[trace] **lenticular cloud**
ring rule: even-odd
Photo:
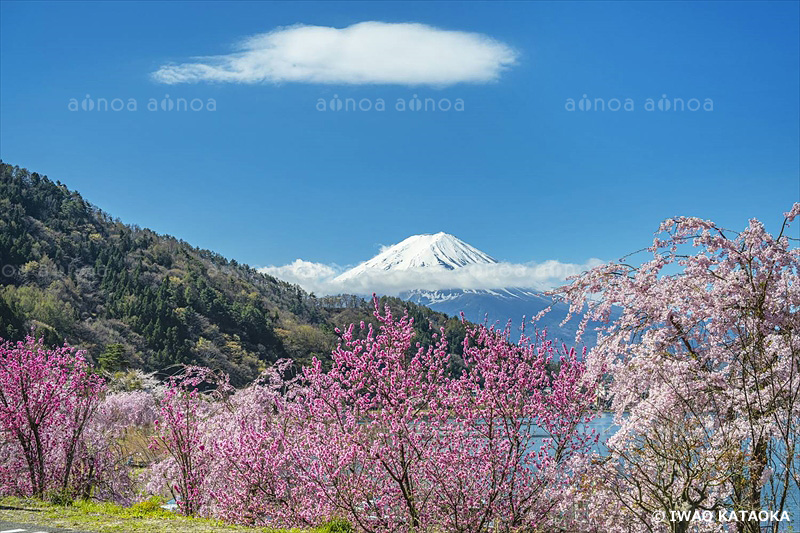
[[[389,23],[372,21],[359,23],[342,29],[328,27],[299,25],[282,28],[245,39],[236,53],[198,58],[193,62],[163,65],[151,75],[157,81],[168,84],[207,82],[258,83],[274,83],[289,82],[327,84],[387,84],[444,86],[459,83],[484,83],[497,80],[502,72],[516,63],[516,52],[507,45],[482,34],[441,29],[418,23]]]

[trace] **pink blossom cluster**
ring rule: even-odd
[[[453,357],[442,334],[437,335],[433,346],[421,346],[413,341],[413,322],[408,316],[394,317],[388,307],[381,311],[376,304],[377,330],[366,324],[341,330],[341,344],[333,353],[332,368],[325,370],[320,360],[299,371],[284,361],[263,375],[260,381],[233,394],[224,390],[226,382],[190,373],[185,379],[173,381],[161,404],[158,444],[170,453],[167,460],[154,468],[171,479],[162,486],[173,489],[184,512],[198,512],[247,524],[277,526],[311,526],[336,517],[345,518],[360,531],[505,531],[549,527],[568,529],[575,519],[573,481],[585,472],[596,436],[586,425],[592,416],[594,386],[584,380],[584,367],[575,352],[540,338],[511,343],[508,334],[479,326],[468,331],[460,372],[452,372]],[[202,392],[213,380],[215,387]]]
[[[94,372],[81,353],[68,346],[48,349],[40,341],[30,336],[17,343],[6,342],[0,345],[0,460],[0,494],[32,494],[40,497],[55,491],[74,496],[113,498],[119,497],[128,488],[127,473],[118,463],[107,431],[108,426],[101,423],[102,402],[105,391],[105,381]]]

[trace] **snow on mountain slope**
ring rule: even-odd
[[[553,303],[552,299],[535,290],[509,288],[489,290],[463,290],[459,289],[432,291],[420,290],[408,291],[399,295],[403,299],[456,317],[463,312],[466,318],[473,323],[485,323],[503,329],[510,319],[513,328],[519,327],[523,318],[529,323],[531,318],[552,304],[552,310],[539,321],[536,326],[539,330],[547,329],[548,338],[555,339],[571,344],[576,335],[579,318],[575,317],[562,327],[561,323],[567,315],[568,305],[561,303]],[[588,329],[584,339],[584,344],[592,344],[596,341],[592,328],[598,324],[592,323]]]
[[[521,324],[523,316],[528,320],[547,307],[553,305],[551,312],[544,316],[536,326],[539,330],[547,328],[549,338],[556,338],[571,344],[575,337],[579,320],[575,318],[565,325],[560,324],[567,314],[568,307],[560,302],[554,305],[552,299],[539,291],[527,288],[470,289],[458,286],[458,270],[499,264],[494,258],[451,235],[442,232],[434,234],[415,235],[385,249],[381,253],[338,276],[334,281],[345,282],[362,281],[366,287],[378,279],[388,278],[400,272],[412,273],[422,281],[427,273],[439,272],[445,280],[452,274],[453,286],[447,289],[431,290],[421,287],[400,292],[400,298],[455,316],[462,312],[467,319],[475,323],[486,323],[504,328],[510,319],[514,328]],[[588,330],[583,342],[590,345],[596,342],[591,331],[593,325]]]
[[[479,264],[491,264],[498,263],[495,259],[450,234],[442,232],[434,234],[415,235],[385,249],[376,256],[341,274],[334,281],[343,282],[360,276],[368,272],[383,271],[409,270],[419,268],[442,270],[454,270],[468,265]]]

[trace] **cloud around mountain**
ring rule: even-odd
[[[442,289],[477,289],[522,288],[545,290],[562,284],[569,277],[604,263],[601,259],[593,258],[582,264],[566,263],[555,260],[520,264],[501,262],[489,264],[472,264],[453,270],[438,270],[423,267],[389,271],[369,270],[356,277],[347,279],[336,279],[345,269],[336,265],[309,262],[299,259],[288,265],[262,267],[259,271],[301,286],[306,290],[320,295],[345,293],[360,294],[370,294],[374,292],[381,294],[396,295],[402,292],[417,289],[435,290]]]
[[[497,80],[502,72],[517,63],[517,53],[511,47],[484,34],[440,29],[420,23],[392,23],[369,21],[342,28],[302,25],[283,27],[270,32],[249,37],[240,43],[235,52],[228,54],[193,58],[191,62],[163,65],[151,75],[156,81],[168,84],[205,82],[258,83],[278,83],[291,82],[321,84],[387,84],[444,86],[460,83],[485,83]]]

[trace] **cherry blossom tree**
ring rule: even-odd
[[[152,391],[136,390],[108,393],[100,405],[87,430],[87,449],[83,463],[85,467],[83,470],[87,488],[90,481],[94,481],[94,497],[126,504],[131,502],[137,492],[133,467],[138,467],[149,464],[159,459],[150,448],[151,439],[158,414],[157,395]],[[104,477],[97,477],[99,472],[106,473]]]
[[[228,375],[215,373],[204,367],[188,366],[179,375],[171,377],[160,403],[160,411],[155,424],[157,433],[153,440],[153,447],[168,454],[168,458],[157,463],[151,470],[152,481],[147,488],[157,493],[162,481],[175,496],[179,507],[184,514],[195,515],[210,498],[204,484],[211,465],[214,459],[212,450],[207,447],[207,440],[214,437],[207,430],[208,421],[212,419],[221,398],[231,393]]]
[[[331,516],[332,511],[323,500],[315,498],[314,490],[304,481],[303,470],[296,462],[311,463],[316,459],[307,449],[299,448],[290,453],[289,447],[297,446],[297,436],[304,431],[295,398],[299,387],[291,361],[283,359],[262,374],[255,383],[235,393],[207,426],[214,439],[209,445],[213,448],[215,458],[206,485],[212,496],[212,513],[229,521],[250,525],[280,527],[295,526],[305,527],[317,525]]]
[[[583,320],[608,318],[613,307],[621,309],[621,317],[603,330],[587,361],[590,374],[611,376],[611,392],[619,431],[607,442],[611,458],[606,461],[605,486],[634,519],[635,531],[686,531],[690,524],[685,520],[669,520],[676,513],[711,511],[744,512],[732,527],[749,532],[761,531],[761,524],[749,512],[767,509],[782,514],[798,489],[798,444],[800,414],[800,251],[789,235],[790,224],[800,213],[800,204],[795,204],[785,217],[780,233],[774,237],[755,219],[740,233],[730,232],[707,220],[683,217],[663,222],[650,249],[653,257],[639,266],[619,262],[597,267],[581,275],[559,292],[576,314],[589,309]],[[692,522],[692,527],[720,530],[727,525],[717,522]],[[774,532],[787,524],[775,520],[768,525]]]

